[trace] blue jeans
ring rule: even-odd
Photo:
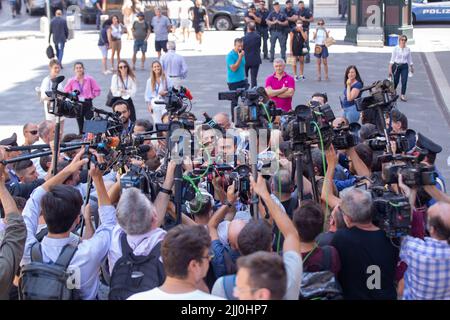
[[[271,47],[270,50],[270,59],[273,60],[275,55],[275,48],[277,39],[279,43],[281,48],[281,55],[282,59],[286,61],[286,49],[287,35],[282,31],[271,31],[270,36]]]
[[[400,78],[401,76],[401,83],[402,87],[401,90],[401,94],[404,95],[406,94],[407,82],[408,80],[409,66],[406,62],[405,64],[396,64],[396,69],[394,73],[394,82],[395,88],[396,90],[399,83]]]
[[[360,113],[357,110],[355,105],[342,109],[344,110],[344,117],[350,122],[348,123],[358,122],[360,117]]]
[[[55,43],[56,55],[57,58],[60,64],[62,65],[62,61],[64,50],[65,42],[58,42],[60,43]]]

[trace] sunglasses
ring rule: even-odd
[[[405,41],[406,43],[407,40],[403,38],[399,40],[401,41]]]
[[[318,23],[318,25],[324,25],[324,23]]]
[[[121,65],[123,66],[119,66],[119,69],[124,69],[129,68],[125,65]]]
[[[32,134],[33,135],[39,134],[38,133],[38,131],[37,130],[34,130],[30,131],[26,131]]]

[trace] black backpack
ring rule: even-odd
[[[37,242],[32,245],[31,252],[31,263],[22,267],[19,282],[19,300],[74,300],[78,299],[78,290],[68,287],[68,282],[69,278],[73,273],[67,269],[74,255],[78,248],[69,244],[65,245],[55,263],[43,263],[41,244]],[[74,287],[73,285],[69,287]]]
[[[302,280],[299,297],[300,300],[343,300],[342,289],[333,272],[329,271],[331,269],[332,251],[330,246],[322,246],[323,254],[323,263],[321,269],[327,271],[311,272],[303,272]]]
[[[122,257],[116,263],[111,274],[110,285],[109,300],[125,300],[133,294],[150,290],[156,287],[161,286],[165,279],[165,274],[163,266],[160,260],[161,252],[161,242],[158,243],[147,256],[138,256],[134,255],[132,250],[127,241],[125,232],[121,234]]]

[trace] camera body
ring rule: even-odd
[[[370,95],[366,97],[362,97],[355,99],[356,109],[361,112],[366,110],[371,109],[378,107],[385,108],[389,109],[393,107],[393,103],[398,99],[398,95],[397,95],[393,85],[392,81],[387,79],[383,80],[377,81],[368,87],[361,89],[360,93],[370,90]]]
[[[240,165],[231,172],[229,176],[231,182],[234,181],[236,190],[239,194],[240,200],[243,203],[248,203],[250,199],[250,178],[251,170],[248,165]]]
[[[359,143],[359,137],[358,132],[361,127],[358,123],[352,123],[348,126],[340,126],[334,129],[334,136],[332,142],[334,147],[338,150],[343,150],[348,149],[355,146]]]
[[[287,124],[283,125],[283,138],[285,141],[290,140],[290,149],[295,150],[299,147],[305,145],[318,144],[322,141],[325,146],[329,146],[334,136],[333,128],[332,128],[331,123],[335,118],[334,114],[331,108],[328,104],[311,107],[304,105],[300,105],[295,108],[294,115],[287,118]]]
[[[390,155],[382,157],[382,162],[386,163],[383,168],[382,171],[383,182],[387,184],[393,184],[398,183],[398,175],[401,174],[403,178],[403,183],[411,187],[417,187],[427,185],[432,185],[436,184],[436,180],[437,174],[434,166],[418,162],[418,158],[411,156],[393,156]],[[393,160],[400,161],[400,163],[392,162],[388,162]]]
[[[374,224],[384,231],[389,238],[398,238],[409,234],[411,227],[411,208],[408,199],[401,195],[396,194],[392,192],[383,190],[382,188],[372,188],[373,204],[373,220]]]
[[[283,112],[281,109],[277,109],[275,104],[273,101],[269,100],[263,87],[253,88],[248,90],[242,89],[238,89],[234,91],[224,92],[220,92],[218,96],[219,100],[230,100],[237,104],[240,97],[241,103],[234,108],[233,111],[236,128],[248,128],[252,126],[256,128],[264,128],[268,127],[268,123],[277,116],[281,116]]]

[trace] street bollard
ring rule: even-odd
[[[66,19],[69,32],[68,40],[74,39],[74,32],[75,20],[75,16],[67,16]]]
[[[49,27],[48,18],[44,16],[40,18],[40,32],[44,34],[48,34],[49,32]]]

